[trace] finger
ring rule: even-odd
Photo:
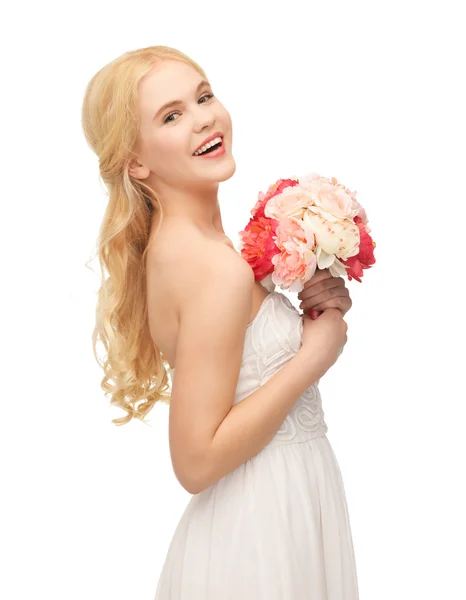
[[[306,283],[302,291],[298,294],[298,298],[302,300],[307,299],[325,290],[328,286],[332,287],[335,285],[345,285],[345,281],[342,276],[335,277],[331,275],[325,277],[321,277],[317,279],[312,278],[309,282]]]
[[[332,299],[326,302],[321,303],[312,307],[312,310],[322,311],[328,308],[334,308],[339,309],[343,316],[351,309],[352,305],[352,301],[350,297],[339,296]]]
[[[344,279],[340,277],[337,278],[333,277],[331,279],[327,279],[307,289],[302,291],[300,296],[298,296],[301,300],[313,304],[327,300],[331,298],[333,294],[338,295],[340,290],[346,290]]]
[[[316,311],[312,309],[310,309],[309,314],[310,318],[313,320],[317,319],[323,312],[324,311]]]
[[[349,291],[345,288],[332,288],[334,289],[327,290],[316,298],[313,298],[309,300],[305,300],[300,303],[300,308],[304,310],[309,309],[320,310],[319,306],[325,305],[331,301],[338,298],[349,298]]]
[[[328,268],[326,269],[316,269],[316,270],[313,276],[308,281],[304,283],[304,289],[319,282],[332,276]]]

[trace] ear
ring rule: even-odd
[[[150,169],[135,159],[131,159],[128,169],[128,174],[134,178],[143,180],[150,176]]]

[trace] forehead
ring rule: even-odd
[[[204,79],[200,73],[191,66],[182,62],[170,60],[165,60],[154,68],[144,79],[141,83],[140,88],[140,95],[139,102],[142,114],[149,117],[160,107],[166,103],[177,100],[188,101],[191,97],[198,83]]]

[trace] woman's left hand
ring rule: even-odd
[[[309,281],[304,284],[304,289],[298,294],[298,298],[302,301],[299,307],[306,313],[311,314],[311,310],[316,311],[323,311],[328,308],[335,308],[339,309],[343,317],[349,311],[352,306],[352,301],[350,297],[349,292],[345,285],[345,281],[342,276],[336,277],[332,276],[329,269],[317,269],[314,275]]]

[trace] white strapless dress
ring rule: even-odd
[[[359,598],[355,559],[345,491],[339,466],[326,434],[327,430],[317,381],[298,399],[274,437],[259,453],[198,494],[192,496],[174,532],[159,579],[155,600],[355,600]],[[247,328],[242,362],[234,403],[238,403],[272,377],[300,349],[303,326],[303,317],[284,294],[274,290],[264,300],[256,316]],[[174,368],[169,374],[174,378]]]

